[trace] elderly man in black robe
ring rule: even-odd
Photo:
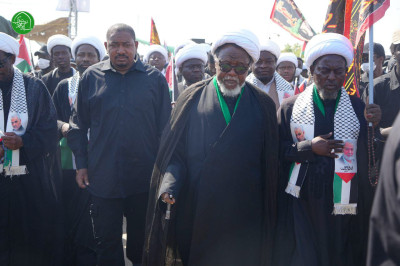
[[[398,134],[400,127],[400,116],[398,116],[387,141],[384,152],[382,164],[381,165],[380,178],[371,214],[369,241],[367,266],[383,265],[400,265],[400,222],[399,201],[400,161],[400,134]]]
[[[172,265],[177,259],[178,252],[184,265],[270,265],[272,250],[272,234],[275,222],[278,157],[278,145],[277,125],[274,102],[264,92],[245,81],[248,69],[258,60],[260,54],[258,38],[248,30],[227,33],[214,42],[212,49],[215,59],[217,72],[215,77],[196,84],[184,91],[178,100],[170,121],[165,131],[153,174],[149,202],[144,259],[144,265]],[[171,219],[169,225],[165,224],[164,212],[171,208]]]
[[[76,37],[72,43],[72,54],[76,62],[78,70],[73,77],[62,80],[57,86],[52,97],[57,113],[57,120],[60,149],[60,155],[58,163],[61,163],[62,173],[62,194],[64,210],[65,239],[64,243],[65,247],[64,262],[64,266],[73,265],[96,265],[96,257],[94,240],[91,221],[89,213],[90,195],[88,191],[79,188],[75,180],[76,172],[76,167],[71,149],[69,148],[67,140],[67,134],[70,128],[69,121],[72,111],[72,107],[76,100],[80,77],[86,69],[102,60],[106,53],[104,45],[97,37],[82,37]]]
[[[310,68],[315,83],[303,92],[285,101],[278,112],[278,118],[281,148],[283,163],[280,188],[282,192],[279,210],[279,228],[277,236],[281,239],[286,238],[286,244],[279,247],[280,258],[277,262],[278,265],[314,266],[335,265],[365,265],[368,218],[372,196],[372,187],[368,181],[366,160],[367,154],[367,121],[377,124],[380,119],[380,108],[376,105],[365,105],[359,98],[348,95],[342,86],[349,66],[353,58],[353,47],[346,37],[332,32],[315,36],[309,43],[306,49],[306,63]],[[338,154],[343,153],[344,142],[350,142],[354,146],[352,163],[344,165],[339,163],[340,159]],[[295,128],[303,127],[305,140],[299,141],[296,137]]]
[[[13,66],[19,51],[19,43],[9,35],[0,32],[0,86],[1,92],[0,119],[1,141],[0,150],[1,163],[0,174],[0,265],[17,266],[45,266],[56,265],[55,258],[56,247],[60,245],[57,238],[58,213],[57,200],[59,196],[54,189],[54,180],[49,171],[50,159],[55,152],[57,143],[57,133],[56,112],[50,96],[44,84],[39,80],[33,77],[22,73]],[[11,122],[12,113],[18,113],[21,120],[22,131],[14,132]]]

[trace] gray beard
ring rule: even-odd
[[[239,95],[241,91],[242,86],[243,88],[244,83],[237,86],[233,89],[227,89],[223,83],[218,80],[217,80],[219,87],[223,95],[227,97],[235,97]]]
[[[323,89],[317,89],[318,93],[322,100],[327,100],[336,99],[338,94],[338,91],[332,92],[328,92]]]

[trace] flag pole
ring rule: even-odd
[[[31,73],[36,77],[35,73],[34,62],[31,46],[31,40],[29,39],[28,38],[29,42],[29,46],[31,61],[31,65],[32,63],[31,68]]]
[[[374,50],[374,46],[373,39],[374,41],[373,34],[373,23],[369,28],[369,89],[369,104],[372,104],[374,100],[373,99],[374,94],[373,87],[373,75],[374,69],[373,64]],[[369,126],[372,126],[372,124],[370,121]]]
[[[175,70],[174,59],[174,55],[171,56],[172,64],[172,70],[171,68],[172,76],[172,92],[171,99],[172,97],[172,102],[175,103]]]

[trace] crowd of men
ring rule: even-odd
[[[30,75],[22,73],[13,65],[19,52],[19,43],[11,36],[0,32],[0,155],[1,159],[0,190],[0,265],[15,266],[79,266],[125,266],[122,238],[124,216],[127,236],[126,257],[135,265],[266,265],[317,266],[400,265],[400,218],[398,207],[400,162],[399,125],[395,120],[400,108],[400,30],[394,32],[389,65],[385,66],[385,52],[380,44],[374,44],[374,103],[369,105],[368,82],[369,71],[364,64],[359,96],[350,96],[343,87],[347,71],[353,60],[353,46],[345,36],[333,33],[318,34],[307,44],[304,60],[291,53],[283,53],[274,41],[260,38],[247,29],[227,32],[214,41],[208,51],[205,46],[189,41],[175,48],[176,86],[170,88],[165,77],[169,59],[167,50],[159,45],[151,45],[143,59],[137,52],[138,43],[133,29],[127,24],[115,24],[107,30],[105,44],[93,36],[81,36],[72,40],[63,35],[53,35],[37,53],[39,70]],[[371,177],[371,159],[381,166],[381,175],[374,205],[375,185]],[[365,48],[364,63],[370,60]]]

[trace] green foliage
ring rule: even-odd
[[[283,52],[290,52],[294,53],[297,57],[300,57],[301,55],[301,50],[302,48],[300,44],[296,43],[292,45],[288,44],[287,43],[282,51]]]

